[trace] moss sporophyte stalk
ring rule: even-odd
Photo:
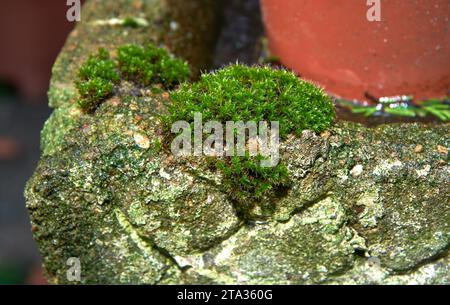
[[[275,70],[269,67],[251,67],[240,65],[233,65],[212,73],[202,75],[198,81],[192,83],[186,82],[189,76],[189,69],[186,63],[171,56],[163,49],[150,45],[145,48],[137,45],[128,45],[117,48],[117,57],[113,60],[105,49],[100,49],[97,55],[91,56],[80,69],[76,85],[80,94],[79,106],[87,112],[92,112],[108,97],[112,95],[115,87],[122,79],[133,82],[139,86],[150,86],[161,83],[165,90],[171,90],[166,114],[161,116],[164,129],[164,139],[162,147],[166,150],[170,147],[169,143],[178,135],[171,133],[171,125],[182,120],[193,128],[196,113],[201,114],[204,122],[215,121],[224,124],[228,122],[277,122],[279,127],[279,139],[284,140],[290,133],[299,136],[305,129],[320,132],[330,127],[334,119],[334,108],[331,101],[320,88],[298,78],[293,73],[283,70]],[[234,200],[250,206],[262,198],[290,185],[287,166],[281,161],[272,167],[261,166],[261,160],[267,157],[260,154],[252,155],[247,152],[243,155],[229,155],[219,158],[207,157],[205,162],[214,170],[221,171],[223,178],[223,186],[229,196]],[[247,129],[246,137],[247,145],[251,139]],[[234,130],[235,138],[238,130]]]

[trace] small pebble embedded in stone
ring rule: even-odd
[[[363,166],[358,164],[354,167],[353,168],[350,172],[350,173],[352,176],[356,177],[362,174],[363,170]]]

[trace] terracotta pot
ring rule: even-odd
[[[396,0],[381,0],[381,21],[368,22],[367,11],[373,6],[368,6],[365,0],[262,0],[262,9],[271,51],[278,56],[284,65],[296,71],[303,76],[319,83],[332,93],[345,98],[365,100],[365,92],[376,97],[400,95],[412,95],[417,99],[445,96],[450,88],[450,25],[448,13],[450,9],[450,0],[418,0],[414,1]]]

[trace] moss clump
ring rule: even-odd
[[[185,120],[189,122],[193,122],[195,112],[201,112],[205,121],[216,120],[221,122],[232,121],[279,121],[280,127],[280,137],[284,138],[291,133],[299,134],[306,129],[320,132],[330,127],[334,119],[334,108],[330,98],[326,96],[322,90],[312,84],[297,78],[293,73],[283,70],[274,70],[268,67],[250,67],[239,65],[234,65],[210,74],[203,75],[199,81],[193,84],[183,84],[177,92],[171,94],[172,102],[170,109],[170,122]]]
[[[123,20],[122,24],[124,27],[137,28],[138,28],[140,24],[139,23],[135,18],[131,17],[127,17]]]
[[[77,80],[75,84],[80,96],[79,104],[82,109],[89,112],[95,110],[101,102],[112,94],[114,84],[120,80],[120,77],[116,69],[116,65],[111,59],[109,53],[104,49],[99,49],[98,54],[90,56],[88,60],[83,64],[79,71]]]
[[[179,89],[171,94],[172,102],[169,108],[169,114],[164,119],[167,129],[174,122],[182,120],[189,122],[194,122],[194,113],[199,112],[203,114],[203,121],[218,121],[224,123],[228,121],[256,121],[278,121],[280,128],[280,139],[285,139],[287,135],[292,133],[299,135],[303,130],[307,129],[320,132],[330,127],[334,119],[334,108],[331,101],[320,88],[299,79],[293,73],[283,70],[274,70],[268,67],[248,67],[240,65],[233,65],[215,73],[203,75],[199,81],[193,84],[183,84]],[[233,198],[243,202],[248,202],[252,199],[259,199],[270,190],[274,190],[289,184],[288,170],[281,162],[276,167],[266,168],[260,166],[261,155],[254,157],[232,157],[217,161],[214,165],[223,172],[230,194]]]
[[[290,181],[287,169],[285,165],[281,163],[274,167],[264,167],[260,166],[260,161],[264,158],[260,155],[252,157],[247,154],[245,157],[234,156],[227,160],[219,160],[213,165],[223,173],[226,185],[232,198],[239,201],[245,201],[249,199],[257,199],[261,198],[271,190],[281,187],[287,187],[290,183]],[[252,206],[251,204],[243,208],[245,209]]]
[[[123,77],[129,80],[140,82],[144,85],[149,85],[153,83],[160,83],[169,89],[182,82],[186,81],[189,77],[190,72],[188,67],[184,62],[179,59],[171,57],[164,49],[158,48],[152,45],[149,45],[145,48],[135,45],[127,45],[118,48],[118,65]]]
[[[83,64],[79,70],[77,79],[75,84],[80,96],[78,103],[81,108],[87,112],[93,112],[104,100],[112,95],[114,90],[114,86],[120,82],[121,78],[132,81],[139,85],[149,86],[153,84],[160,84],[166,89],[171,89],[178,84],[187,80],[190,74],[189,67],[187,64],[179,59],[171,57],[166,50],[149,45],[145,48],[137,45],[125,45],[117,48],[117,59],[113,60],[105,49],[99,49],[98,54],[90,56],[88,60]]]

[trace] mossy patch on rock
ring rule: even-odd
[[[78,78],[75,83],[80,96],[79,104],[82,109],[88,112],[95,110],[102,101],[112,95],[114,85],[121,79],[116,69],[115,63],[110,58],[109,52],[102,48],[99,50],[97,55],[91,55],[89,58],[81,67],[78,74]]]
[[[165,88],[170,89],[174,86],[187,80],[190,73],[188,65],[180,59],[172,57],[163,49],[148,44],[145,48],[137,45],[126,45],[118,48],[117,53],[118,67],[125,79],[135,81],[146,86],[158,83],[162,84]]]
[[[163,118],[167,131],[172,123],[183,120],[193,124],[195,113],[201,113],[203,121],[217,121],[224,124],[228,121],[239,122],[279,122],[279,136],[282,141],[290,134],[300,135],[303,130],[308,129],[316,132],[320,132],[330,127],[334,119],[334,108],[330,99],[321,89],[308,82],[301,80],[292,73],[285,70],[275,70],[269,67],[251,67],[240,65],[233,65],[209,74],[202,75],[199,81],[191,84],[186,83],[171,94],[171,102],[168,108],[170,114]],[[210,163],[221,171],[225,177],[224,182],[233,199],[252,206],[251,202],[259,199],[268,193],[288,186],[290,181],[286,167],[282,162],[274,167],[264,167],[259,164],[263,155],[252,156],[248,155],[240,157],[236,156]]]
[[[280,121],[280,136],[283,140],[290,133],[300,135],[303,130],[307,129],[320,132],[330,127],[334,119],[334,107],[329,97],[318,87],[308,82],[301,80],[291,72],[284,70],[275,70],[269,67],[251,67],[240,65],[233,65],[212,73],[202,75],[200,80],[192,84],[183,84],[180,89],[171,94],[172,103],[169,107],[170,115],[168,119],[172,122],[183,120],[193,123],[195,111],[202,113],[204,121],[211,121],[215,120],[220,122],[233,121]]]
[[[114,87],[123,79],[135,82],[139,85],[146,86],[161,84],[164,88],[168,89],[172,88],[176,85],[187,80],[190,73],[188,65],[180,59],[172,57],[167,51],[150,44],[145,47],[129,44],[117,48],[117,60],[111,59],[109,52],[103,48],[99,49],[98,54],[90,56],[88,60],[79,68],[78,78],[75,83],[79,93],[80,97],[78,104],[85,112],[94,112],[102,102],[113,94]]]

